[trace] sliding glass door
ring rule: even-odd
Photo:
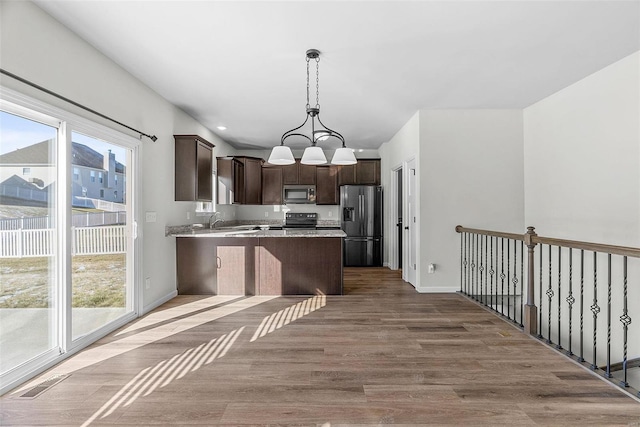
[[[67,352],[84,346],[136,316],[135,267],[135,165],[139,141],[64,111],[11,92],[8,100],[0,96],[0,393],[36,372],[41,367],[61,359]]]
[[[58,125],[54,120],[35,114],[28,118],[0,110],[0,353],[0,372],[4,373],[12,370],[29,361],[59,348],[58,327],[59,283],[57,279],[57,262],[58,254],[56,242],[57,230],[57,165]]]
[[[131,235],[129,218],[131,210],[127,200],[128,173],[130,173],[131,150],[100,139],[77,132],[71,132],[72,167],[71,182],[72,194],[70,199],[72,212],[71,263],[72,299],[72,339],[77,339],[99,329],[133,310],[131,277],[128,273],[132,265],[127,249],[127,236]]]

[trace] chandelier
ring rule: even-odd
[[[320,119],[319,88],[319,71],[320,51],[316,49],[310,49],[306,51],[307,73],[307,91],[306,116],[305,120],[301,125],[286,132],[282,135],[280,145],[274,147],[268,160],[268,163],[279,165],[286,165],[296,163],[290,148],[284,144],[286,139],[292,136],[298,136],[306,138],[312,144],[305,149],[301,161],[302,164],[313,165],[319,165],[326,164],[327,160],[321,147],[316,146],[318,142],[327,140],[332,137],[341,141],[342,147],[336,150],[332,159],[331,164],[338,165],[349,165],[357,163],[353,150],[346,147],[344,137],[339,133],[325,126]],[[316,63],[316,104],[312,107],[310,104],[309,89],[309,75],[310,61],[313,59]],[[303,134],[301,130],[310,120],[311,124],[311,131],[309,135]]]

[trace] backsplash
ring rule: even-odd
[[[294,204],[288,205],[235,205],[236,213],[235,219],[240,220],[284,220],[285,212],[317,212],[319,220],[332,220],[339,221],[339,206],[335,205]]]

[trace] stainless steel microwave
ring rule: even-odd
[[[316,187],[313,185],[283,185],[283,200],[284,204],[312,204],[316,203]]]

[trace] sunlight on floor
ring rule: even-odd
[[[315,311],[320,308],[326,306],[326,295],[322,294],[305,300],[274,313],[269,316],[265,316],[260,325],[249,342],[253,342],[262,337],[310,313]]]
[[[168,360],[164,360],[152,367],[145,368],[121,389],[82,425],[83,427],[89,425],[98,418],[103,419],[110,415],[120,407],[128,407],[141,396],[146,397],[158,388],[162,388],[179,379],[183,378],[187,373],[196,371],[204,365],[208,365],[216,359],[224,357],[246,327],[242,327],[220,337],[202,344],[196,348],[191,348],[175,356]]]
[[[118,336],[142,329],[183,316],[202,310],[209,309],[213,306],[220,304],[224,304],[239,298],[238,296],[212,296],[174,307],[156,311],[154,311],[134,322],[128,327],[123,329],[115,335]]]
[[[77,354],[63,362],[47,373],[52,376],[71,373],[151,343],[204,324],[258,305],[276,298],[278,296],[254,296],[219,307],[176,320],[101,345],[97,344]],[[13,392],[12,394],[18,394],[42,381],[42,378],[36,378]]]

